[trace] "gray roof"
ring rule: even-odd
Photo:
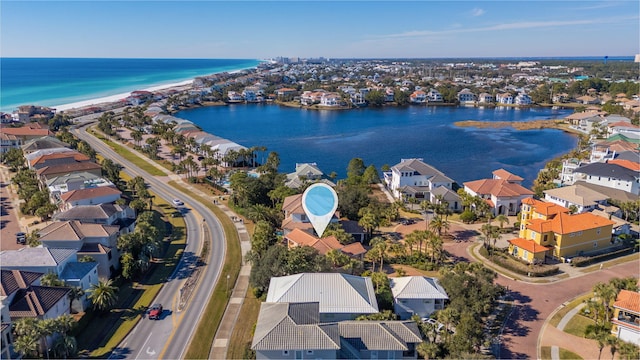
[[[460,196],[454,191],[444,186],[438,186],[438,187],[432,190],[431,193],[433,196],[442,195],[443,197],[446,201],[460,201]]]
[[[421,159],[412,159],[404,159],[398,164],[391,168],[402,172],[411,171],[416,175],[421,175],[426,176],[435,177],[436,181],[440,182],[445,181],[453,182],[453,180],[449,178],[440,171],[430,165],[426,164]]]
[[[344,321],[338,323],[341,340],[345,341],[358,350],[399,351],[409,351],[408,343],[420,343],[422,340],[417,325],[414,321]]]
[[[621,166],[616,164],[602,163],[593,163],[582,166],[574,170],[574,172],[582,173],[593,176],[609,177],[626,181],[635,181],[640,175],[638,172]]]
[[[628,160],[636,163],[640,163],[640,153],[635,152],[631,151],[623,151],[616,155],[615,158],[617,160]]]
[[[0,252],[0,264],[5,268],[27,267],[56,266],[70,258],[76,256],[76,250],[72,249],[35,247],[35,248],[26,247],[18,250],[6,250]]]
[[[68,148],[69,144],[65,143],[53,136],[44,136],[39,138],[33,139],[26,141],[22,147],[23,151],[27,152],[31,152],[44,149],[59,148]]]
[[[18,270],[7,270],[1,269],[0,296],[8,296],[22,288],[27,288],[34,282],[38,279],[43,276],[43,273],[37,272],[26,271]]]
[[[112,203],[102,203],[104,204],[92,205],[80,205],[63,212],[57,213],[52,217],[55,221],[78,220],[80,221],[85,220],[97,220],[102,219],[106,220],[116,213],[124,212],[125,208],[120,205]]]
[[[102,177],[92,173],[86,172],[77,172],[75,173],[70,173],[48,179],[46,182],[47,186],[53,186],[57,185],[66,184],[71,181],[88,181],[100,178]]]
[[[337,273],[302,273],[294,275],[279,277],[272,277],[266,299],[267,302],[319,302],[320,313],[370,314],[379,312],[371,278]]]
[[[266,302],[261,304],[260,312],[257,321],[252,344],[252,350],[288,350],[295,349],[318,350],[338,350],[341,346],[336,324],[319,324],[319,306],[318,302],[310,303],[276,303]]]
[[[437,279],[423,276],[409,276],[403,277],[390,278],[390,286],[394,298],[409,299],[448,299],[448,296],[445,290],[439,283]]]
[[[67,281],[71,281],[75,280],[79,281],[96,268],[97,268],[98,264],[97,262],[68,262],[63,271],[60,275],[60,279]]]

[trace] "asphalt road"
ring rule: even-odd
[[[146,359],[156,359],[160,358],[175,359],[182,358],[203,312],[217,282],[223,265],[226,248],[224,233],[218,219],[204,206],[190,197],[167,185],[167,177],[155,177],[143,171],[117,154],[102,142],[89,134],[82,127],[73,131],[77,137],[88,142],[98,153],[124,166],[124,171],[131,176],[142,176],[153,192],[170,203],[172,199],[179,198],[184,202],[187,242],[183,257],[171,278],[167,281],[154,301],[163,305],[164,309],[160,320],[150,320],[145,316],[119,346],[114,349],[110,358]],[[196,271],[195,262],[204,241],[210,241],[209,254],[207,259],[202,259],[207,263],[199,269],[199,281],[183,310],[178,307],[180,291],[189,277]],[[82,122],[89,121],[92,117],[86,117]]]

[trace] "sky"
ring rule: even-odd
[[[625,1],[455,1],[380,1],[372,0],[350,1],[118,1],[58,1],[0,0],[0,57],[87,57],[110,58],[232,58],[265,59],[276,57],[375,58],[508,57],[632,56],[640,52],[640,1]]]

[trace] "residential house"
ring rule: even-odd
[[[577,98],[576,97],[576,101],[582,104],[586,105],[599,104],[600,102],[598,98],[596,97],[591,96],[587,95],[585,95]]]
[[[242,93],[242,97],[243,97],[245,101],[250,102],[256,102],[257,100],[257,94],[255,90],[256,89],[246,88],[245,88]]]
[[[15,135],[7,134],[3,132],[0,132],[0,154],[3,154],[11,149],[18,149],[23,145],[23,140]]]
[[[486,201],[494,215],[515,215],[520,207],[523,199],[530,197],[534,194],[531,190],[525,188],[521,185],[522,178],[503,169],[500,169],[493,172],[493,178],[477,180],[463,183],[465,192],[473,196],[478,196],[482,198]]]
[[[444,100],[441,94],[438,90],[432,88],[426,93],[427,101],[428,102],[443,102]]]
[[[83,223],[90,223],[106,225],[115,225],[119,226],[120,234],[125,234],[133,231],[135,225],[136,215],[134,210],[128,206],[111,203],[103,203],[95,205],[80,205],[65,211],[57,213],[53,215],[53,220],[58,222],[65,221],[71,221],[76,220]]]
[[[60,151],[63,149],[62,151],[72,152],[76,151],[69,148],[69,144],[65,143],[53,136],[44,136],[40,137],[26,141],[21,147],[23,152],[25,156],[40,150],[59,149],[55,151]],[[41,152],[37,156],[43,155],[47,152]]]
[[[441,201],[447,204],[449,209],[454,212],[459,212],[463,210],[461,201],[460,197],[456,192],[451,189],[444,186],[440,186],[431,191],[430,202],[438,205]]]
[[[352,321],[324,322],[320,319],[318,302],[295,303],[276,303],[266,302],[261,304],[251,348],[256,351],[256,359],[372,359],[376,358],[391,359],[417,359],[416,347],[422,340],[416,323],[412,321]]]
[[[460,104],[474,104],[476,100],[477,99],[475,94],[470,91],[470,90],[465,88],[459,92],[458,91],[457,98]]]
[[[119,252],[117,248],[117,240],[120,235],[120,227],[117,225],[107,225],[87,223],[82,223],[76,220],[68,221],[54,222],[39,230],[39,240],[45,248],[59,248],[72,249],[80,253],[85,253],[89,252],[87,246],[89,244],[89,249],[93,249],[94,245],[101,245],[106,252],[104,255],[101,250],[90,255],[98,264],[98,275],[102,278],[110,278],[114,270],[119,268]]]
[[[235,91],[228,91],[227,96],[229,102],[241,102],[244,100],[242,94],[239,93]]]
[[[278,98],[282,98],[286,99],[291,98],[296,95],[297,91],[296,89],[288,88],[280,88],[275,91],[275,93]]]
[[[385,102],[391,102],[395,101],[395,90],[392,88],[386,88],[385,91]]]
[[[282,209],[284,217],[281,227],[285,235],[297,228],[298,229],[303,230],[309,233],[314,232],[313,227],[309,219],[302,206],[302,194],[296,194],[285,198],[283,202]],[[340,221],[336,213],[330,220],[331,223],[337,223]]]
[[[34,127],[27,125],[20,127],[0,127],[0,133],[13,136],[17,139],[21,140],[23,144],[30,140],[40,138],[46,136],[53,136],[53,133],[48,129]]]
[[[18,121],[25,123],[29,123],[25,126],[34,127],[34,128],[39,126],[35,121],[40,120],[47,120],[53,117],[55,113],[55,109],[43,106],[31,105],[23,105],[18,107]],[[33,126],[31,122],[33,121]]]
[[[636,346],[640,346],[640,292],[627,290],[622,289],[618,294],[616,300],[613,305],[614,313],[612,320],[613,327],[612,325],[611,333],[621,340],[635,344]]]
[[[0,359],[17,359],[21,357],[16,353],[13,347],[13,339],[12,334],[13,330],[9,306],[20,289],[27,288],[32,285],[40,285],[39,281],[44,273],[15,270],[0,270],[1,275],[0,288],[0,312],[1,318]]]
[[[431,194],[437,188],[443,186],[448,189],[452,189],[454,181],[435,168],[425,163],[419,158],[401,159],[401,162],[393,166],[390,171],[383,174],[385,182],[394,197],[398,199],[416,198],[428,200],[434,202],[436,197]]]
[[[562,170],[559,176],[560,178],[560,185],[571,185],[575,183],[574,171],[582,165],[581,161],[575,158],[571,158],[563,160]]]
[[[121,191],[113,187],[105,186],[103,187],[87,188],[69,191],[60,195],[61,202],[60,207],[63,210],[68,210],[76,206],[83,205],[93,205],[105,203],[111,203],[117,201],[121,196]]]
[[[415,90],[409,97],[409,102],[413,104],[422,104],[426,102],[427,100],[427,96],[425,92],[421,90]]]
[[[320,254],[325,255],[332,250],[337,250],[348,256],[362,260],[366,251],[366,250],[361,243],[357,241],[350,244],[344,245],[339,242],[335,236],[330,236],[319,238],[304,231],[299,229],[294,229],[283,237],[289,249],[290,248],[301,246],[309,246],[317,250]]]
[[[389,278],[390,285],[394,300],[394,312],[402,319],[410,319],[413,315],[417,315],[422,318],[428,317],[435,311],[444,309],[445,301],[449,299],[447,293],[436,278],[420,276],[407,276],[401,277]]]
[[[496,102],[500,104],[512,104],[514,103],[514,99],[513,96],[509,93],[502,93],[497,95],[496,96]]]
[[[640,174],[638,172],[613,163],[592,163],[580,167],[574,170],[576,180],[582,180],[588,183],[601,186],[621,190],[636,195],[640,195]]]
[[[88,172],[81,172],[77,173],[72,173],[52,178],[46,181],[45,184],[49,190],[49,193],[52,200],[57,203],[60,199],[61,195],[70,191],[90,188],[103,187],[105,186],[115,188],[115,185],[110,181],[104,178]]]
[[[16,250],[6,250],[0,251],[0,262],[4,270],[16,270],[29,271],[41,273],[54,273],[60,277],[65,267],[68,263],[77,261],[76,250],[65,248],[26,247]]]
[[[481,104],[490,104],[494,103],[494,96],[488,93],[484,92],[478,95],[478,103]]]
[[[617,237],[624,234],[631,235],[631,224],[618,216],[614,215],[611,210],[606,209],[611,208],[618,209],[616,213],[620,212],[618,208],[612,206],[610,207],[603,207],[602,209],[598,208],[590,212],[593,214],[605,218],[614,222],[612,229],[612,234],[614,237],[614,242],[619,241]]]
[[[296,163],[295,171],[291,173],[287,174],[286,186],[294,189],[299,188],[308,182],[313,182],[323,179],[324,174],[318,167],[316,163]]]
[[[29,168],[37,170],[46,166],[48,166],[78,162],[90,161],[89,157],[77,151],[73,150],[72,151],[56,153],[48,154],[44,154],[28,162]]]
[[[286,302],[290,303],[311,302],[319,302],[320,321],[335,321],[352,320],[361,315],[373,314],[379,312],[372,281],[370,277],[363,277],[337,273],[302,273],[293,275],[278,277],[272,277],[265,302]]]
[[[56,177],[72,173],[87,172],[100,176],[102,175],[102,169],[100,165],[94,162],[90,161],[85,161],[79,162],[75,161],[68,163],[42,167],[36,171],[37,176],[39,177],[42,183],[44,183],[48,180]]]
[[[341,99],[340,95],[335,93],[326,93],[325,95],[324,93],[320,100],[320,105],[325,106],[329,106],[333,107],[338,106],[340,105]]]
[[[573,185],[547,190],[544,191],[544,200],[550,202],[551,202],[570,209],[575,206],[575,213],[580,213],[592,211],[598,207],[598,205],[606,205],[607,203],[608,196],[581,185]]]
[[[532,100],[530,96],[527,94],[523,93],[519,93],[514,99],[514,103],[518,105],[530,105],[532,104]]]
[[[519,237],[515,239],[509,240],[509,252],[515,256],[531,262],[544,262],[546,255],[558,259],[570,258],[609,248],[613,243],[611,235],[614,222],[605,218],[590,213],[570,214],[570,210],[557,204],[544,202],[527,197],[522,204]]]

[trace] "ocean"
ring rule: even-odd
[[[77,58],[0,58],[0,111],[11,112],[21,105],[31,104],[49,106],[66,104],[140,90],[154,86],[174,83],[191,79],[200,76],[223,72],[227,72],[256,67],[261,60],[249,59],[123,59]]]
[[[335,171],[340,179],[346,177],[346,169],[351,158],[362,158],[366,165],[374,165],[379,169],[384,165],[392,166],[407,158],[421,158],[459,183],[484,178],[491,178],[493,170],[503,168],[525,178],[523,185],[529,186],[548,161],[573,149],[577,143],[576,136],[554,129],[542,129],[519,131],[512,128],[493,128],[481,129],[456,127],[453,122],[465,120],[504,121],[521,121],[563,118],[573,112],[568,109],[536,108],[521,109],[498,107],[494,108],[413,106],[398,108],[393,107],[380,109],[368,108],[343,111],[327,110],[309,110],[264,104],[236,104],[232,105],[197,108],[178,112],[175,116],[192,121],[207,132],[233,141],[247,147],[264,146],[269,150],[264,154],[258,154],[258,161],[270,151],[278,152],[280,159],[279,171],[287,173],[295,171],[295,163],[315,162],[326,175]]]

